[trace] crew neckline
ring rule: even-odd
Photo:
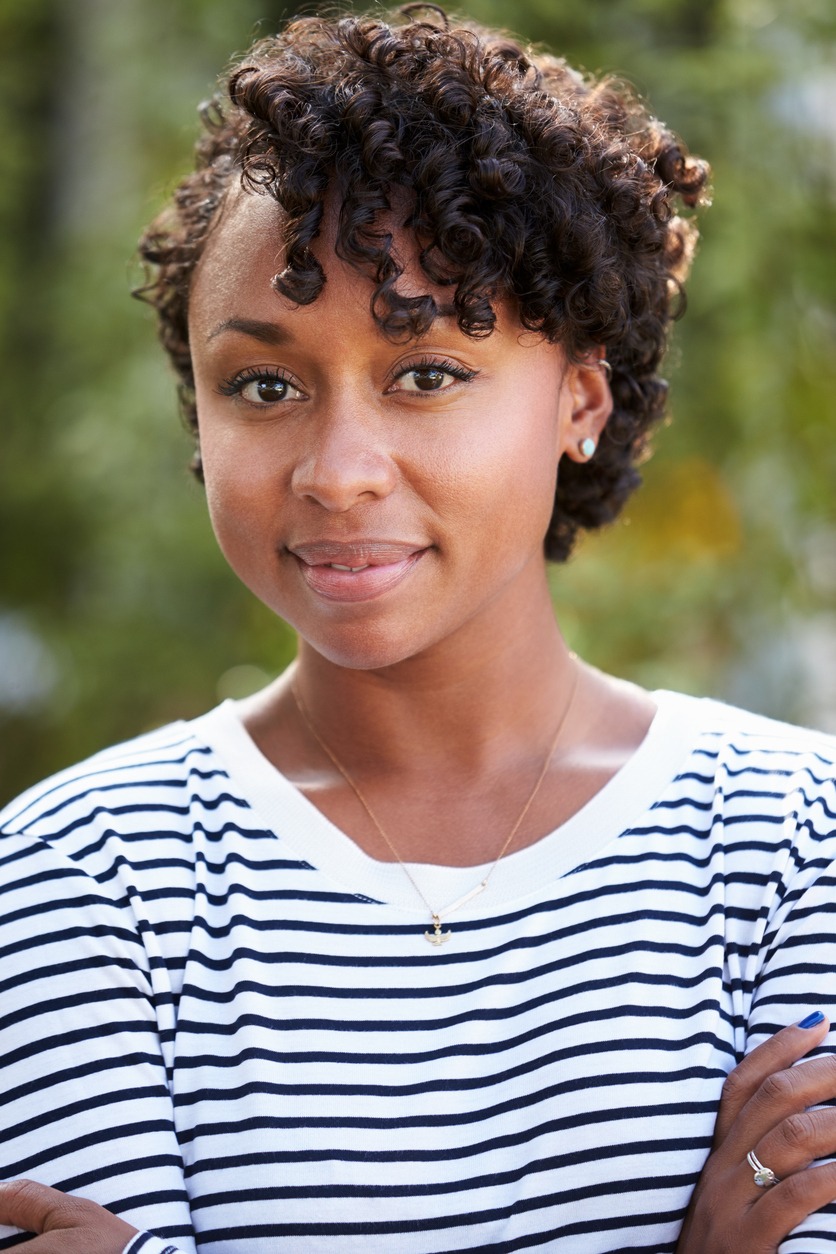
[[[486,890],[456,912],[456,918],[481,917],[507,907],[591,860],[610,842],[637,824],[678,772],[692,750],[704,725],[705,700],[661,689],[651,694],[658,708],[642,743],[607,784],[561,826],[524,848],[506,855],[491,877]],[[426,918],[427,908],[399,862],[384,862],[371,857],[325,815],[263,755],[241,720],[236,702],[230,699],[190,723],[192,730],[211,747],[224,764],[238,791],[268,828],[301,859],[347,891],[366,900],[382,902],[418,918]],[[425,863],[405,863],[423,893],[443,917],[445,907],[474,888],[493,864],[450,866]]]

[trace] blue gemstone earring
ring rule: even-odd
[[[592,457],[596,450],[596,441],[590,437],[586,437],[579,445],[579,450],[584,459],[588,460]]]

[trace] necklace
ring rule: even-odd
[[[294,680],[289,687],[299,714],[314,739],[350,787],[367,813],[375,828],[391,852],[430,914],[432,929],[424,932],[425,939],[437,948],[450,939],[451,931],[442,931],[442,921],[469,902],[486,889],[499,863],[510,847],[541,787],[567,721],[578,686],[579,668],[575,666],[571,689],[536,782],[503,844],[484,877],[473,889],[440,910],[434,909],[378,819],[356,782],[323,739],[313,724]]]

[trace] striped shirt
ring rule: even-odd
[[[447,943],[426,944],[427,912],[400,866],[371,860],[260,755],[231,704],[108,750],[31,790],[0,814],[0,1179],[27,1176],[104,1204],[140,1229],[123,1254],[451,1254],[458,1251],[558,1250],[568,1254],[674,1251],[685,1208],[707,1153],[723,1079],[745,1052],[786,1023],[836,1007],[836,895],[831,861],[836,840],[835,741],[689,697],[659,692],[658,712],[644,743],[614,779],[562,828],[503,860],[485,891],[449,917]],[[474,887],[485,868],[410,866],[429,902],[453,902]],[[782,1254],[836,1252],[836,1210],[814,1214],[781,1245]],[[0,1227],[0,1250],[20,1243],[20,1233]]]

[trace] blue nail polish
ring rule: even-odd
[[[798,1023],[799,1028],[809,1029],[817,1025],[823,1021],[825,1016],[822,1012],[818,1011],[811,1013]]]

